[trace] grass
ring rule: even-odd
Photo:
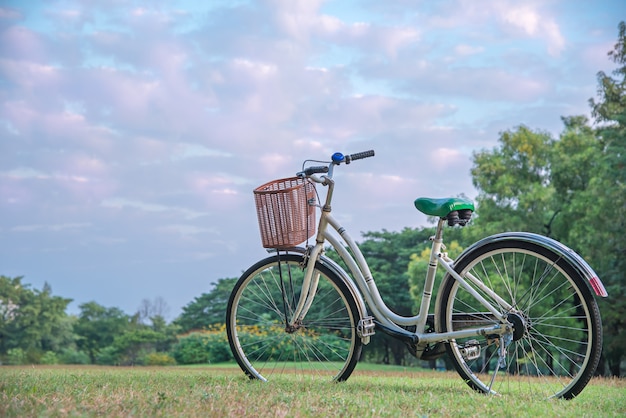
[[[217,417],[238,416],[271,417],[315,417],[319,416],[398,417],[455,416],[478,417],[490,416],[507,417],[567,417],[626,416],[626,379],[594,379],[578,398],[572,401],[550,400],[539,401],[527,398],[495,397],[473,393],[455,373],[423,371],[413,369],[372,367],[360,363],[357,370],[346,383],[334,384],[318,380],[295,381],[288,379],[266,383],[248,380],[235,365],[222,365],[188,367],[136,368],[69,366],[0,367],[0,417],[44,416],[49,417],[80,416],[159,416]]]

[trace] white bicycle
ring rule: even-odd
[[[448,258],[443,241],[444,224],[464,226],[471,218],[474,206],[470,200],[458,198],[437,199],[417,198],[414,206],[424,214],[439,218],[432,244],[429,266],[425,276],[419,312],[410,318],[396,314],[383,301],[367,263],[355,241],[330,213],[334,187],[333,173],[337,166],[374,155],[374,150],[350,155],[336,153],[321,167],[318,161],[305,161],[297,177],[270,182],[256,189],[255,197],[263,245],[275,253],[251,266],[236,283],[227,306],[226,326],[229,343],[236,361],[248,377],[265,381],[279,375],[326,376],[329,380],[344,381],[352,374],[363,347],[378,330],[405,342],[410,352],[419,359],[434,359],[447,353],[461,377],[471,388],[484,393],[523,394],[571,399],[580,393],[593,375],[599,362],[602,344],[602,328],[599,310],[593,294],[606,298],[607,293],[600,279],[582,258],[564,245],[549,238],[530,233],[512,232],[490,236],[470,246],[455,260]],[[347,269],[324,255],[324,248],[329,245],[338,253]],[[432,299],[438,265],[446,271],[439,285],[436,300]],[[315,183],[328,187],[324,203],[319,205]],[[314,235],[316,244],[297,247]],[[316,224],[316,207],[321,210]]]

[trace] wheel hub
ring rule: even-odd
[[[292,334],[296,332],[301,328],[303,327],[302,323],[301,321],[297,321],[292,325],[287,324],[285,327],[285,332],[289,334]]]
[[[516,341],[522,338],[526,333],[528,325],[528,321],[521,315],[517,313],[508,314],[506,319],[512,324],[514,329],[513,332],[513,341]]]

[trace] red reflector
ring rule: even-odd
[[[607,297],[608,296],[608,292],[606,290],[604,286],[598,277],[592,277],[589,281],[596,295],[603,297]]]

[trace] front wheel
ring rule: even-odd
[[[356,303],[343,281],[324,265],[316,263],[314,277],[319,276],[319,281],[314,298],[303,320],[295,326],[288,326],[286,321],[291,318],[300,298],[304,276],[303,256],[294,254],[272,256],[255,264],[242,275],[232,291],[227,307],[226,327],[229,343],[234,356],[241,368],[249,377],[266,381],[280,375],[323,376],[331,380],[342,381],[348,378],[354,369],[361,353],[362,343],[356,332],[356,327],[360,318]]]
[[[447,346],[448,353],[461,377],[474,389],[486,393],[498,393],[546,398],[573,398],[582,391],[594,373],[599,362],[602,343],[602,329],[598,307],[583,277],[555,253],[537,244],[513,240],[505,242],[496,242],[477,247],[459,261],[454,269],[463,277],[471,275],[502,298],[510,307],[500,305],[489,292],[472,285],[474,289],[501,312],[514,327],[514,332],[502,339],[496,335],[487,335],[451,340]],[[496,325],[498,321],[448,273],[441,285],[441,308],[438,314],[441,331],[446,332]]]

